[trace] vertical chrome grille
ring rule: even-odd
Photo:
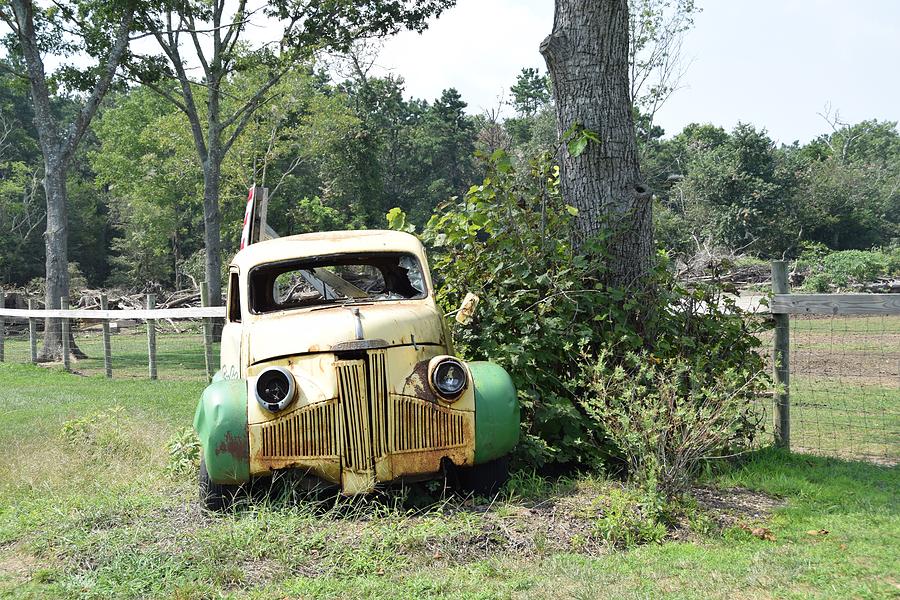
[[[372,350],[359,359],[334,361],[338,398],[300,408],[276,420],[258,425],[261,445],[260,459],[289,460],[302,464],[303,459],[328,459],[341,462],[343,488],[356,493],[373,489],[377,479],[388,480],[395,474],[419,474],[423,468],[434,469],[441,455],[434,456],[433,451],[444,451],[456,461],[461,455],[450,450],[464,447],[472,433],[472,415],[430,400],[392,393],[388,370],[388,350]],[[419,456],[389,458],[393,454],[414,453],[427,453]],[[424,457],[431,457],[425,462],[418,462]]]
[[[372,413],[372,434],[373,454],[375,458],[384,457],[387,453],[388,394],[387,363],[385,350],[377,350],[368,352],[368,374],[369,396]]]
[[[372,458],[372,440],[370,428],[370,416],[365,371],[365,360],[349,360],[335,362],[338,385],[338,390],[342,411],[344,435],[344,456],[346,468],[359,471],[371,468]]]

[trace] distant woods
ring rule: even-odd
[[[340,39],[344,68],[329,68],[305,54],[289,65],[228,45],[230,72],[218,81],[216,107],[225,126],[216,179],[216,211],[209,209],[211,177],[197,150],[208,146],[210,87],[200,80],[187,86],[194,105],[186,112],[185,88],[175,78],[153,78],[148,66],[131,63],[129,74],[113,83],[66,165],[67,270],[74,286],[103,286],[183,288],[205,278],[210,264],[224,264],[237,249],[247,189],[254,183],[270,188],[269,223],[281,234],[356,227],[385,227],[385,213],[398,206],[420,227],[439,206],[480,183],[486,171],[484,158],[502,150],[524,172],[531,160],[560,148],[551,86],[543,69],[528,67],[508,83],[504,104],[476,115],[457,91],[450,88],[434,99],[411,98],[401,77],[375,75],[366,56],[349,40]],[[713,124],[691,124],[679,132],[664,132],[652,119],[661,102],[678,87],[677,36],[689,26],[694,4],[680,1],[681,17],[673,20],[632,19],[632,95],[640,171],[652,195],[657,244],[685,258],[704,250],[769,258],[798,256],[810,242],[836,249],[864,249],[887,244],[900,234],[900,136],[895,122],[845,123],[836,113],[824,114],[822,135],[806,144],[776,145],[763,128],[742,124],[729,131]],[[0,63],[0,283],[22,286],[45,277],[46,171],[31,93],[21,54],[10,51]],[[58,123],[73,122],[84,108],[85,94],[55,78],[49,88],[51,111]],[[209,214],[219,219],[218,260],[206,259]],[[266,92],[254,103],[254,90]],[[434,11],[450,3],[434,2]]]
[[[384,227],[384,213],[397,205],[416,223],[424,223],[437,205],[477,184],[484,171],[475,151],[489,154],[500,148],[522,162],[556,146],[555,122],[544,76],[527,68],[510,87],[513,93],[504,116],[469,115],[464,99],[452,88],[430,101],[408,98],[402,78],[365,76],[333,81],[322,71],[309,66],[292,70],[277,86],[277,99],[261,110],[236,141],[222,168],[222,252],[225,260],[236,251],[247,188],[255,181],[271,189],[270,223],[282,234],[352,227]],[[769,258],[798,254],[803,242],[816,241],[835,249],[865,248],[885,244],[900,233],[900,136],[894,123],[871,121],[850,125],[833,118],[825,134],[807,144],[776,145],[764,130],[741,124],[731,132],[711,124],[693,125],[666,139],[658,126],[639,135],[642,171],[655,195],[657,240],[672,252],[691,253],[703,245]],[[202,178],[186,118],[173,105],[140,85],[110,94],[74,159],[68,176],[70,269],[90,285],[182,287],[204,277]],[[44,275],[43,234],[46,211],[41,182],[43,168],[26,82],[4,73],[0,82],[0,280],[19,286]],[[74,101],[57,97],[56,110],[64,113],[78,107]]]

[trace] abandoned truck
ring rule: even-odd
[[[348,231],[300,235],[250,244],[236,255],[229,267],[225,323],[222,333],[220,370],[203,393],[193,421],[201,443],[200,498],[207,508],[217,510],[230,506],[237,493],[253,479],[292,469],[308,480],[337,485],[347,495],[366,493],[387,482],[444,477],[448,472],[474,489],[487,490],[506,478],[506,457],[519,438],[519,409],[515,389],[506,370],[490,362],[465,362],[455,357],[448,328],[434,298],[433,285],[423,246],[414,236],[394,231]]]

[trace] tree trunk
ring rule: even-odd
[[[60,299],[69,295],[67,240],[67,206],[66,169],[59,156],[54,152],[45,161],[44,187],[46,196],[47,224],[45,235],[46,261],[46,281],[45,308],[50,309],[61,309]],[[62,359],[61,319],[46,318],[43,347],[39,355],[39,361],[53,361]]]
[[[63,129],[56,120],[51,107],[51,95],[34,21],[35,9],[32,0],[14,0],[10,3],[16,23],[8,22],[19,42],[27,73],[34,109],[34,120],[44,160],[44,183],[47,208],[45,241],[46,249],[46,309],[59,309],[61,297],[68,297],[69,289],[67,243],[68,236],[66,175],[70,162],[102,99],[108,90],[120,62],[127,48],[135,9],[133,4],[124,11],[108,56],[98,64],[100,73],[82,107],[71,124]],[[61,320],[57,319],[46,319],[44,343],[38,360],[51,361],[62,358]],[[80,357],[86,356],[76,346],[70,333],[72,355]]]
[[[579,211],[576,221],[578,247],[584,249],[587,242],[603,234],[606,239],[604,247],[608,255],[607,282],[624,287],[639,285],[650,266],[653,253],[651,194],[644,184],[639,170],[629,84],[629,21],[627,0],[556,0],[554,25],[551,33],[542,43],[540,49],[546,61],[555,97],[558,129],[561,135],[575,125],[597,133],[600,143],[591,142],[580,156],[573,156],[563,143],[560,153],[561,190],[564,198]]]
[[[204,217],[206,258],[205,256],[206,276],[209,287],[210,306],[220,306],[222,297],[221,288],[221,216],[219,208],[219,199],[221,175],[221,160],[211,147],[207,162],[203,165],[204,175]]]

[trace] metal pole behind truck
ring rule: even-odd
[[[148,359],[149,377],[152,381],[157,379],[157,354],[156,331],[156,319],[146,319],[148,346]],[[147,310],[151,310],[155,309],[156,298],[155,294],[147,294],[146,299],[146,304]]]
[[[108,378],[112,378],[111,347],[110,336],[110,323],[108,319],[103,319],[102,327],[103,335],[104,359],[104,364],[106,376]],[[105,311],[108,310],[108,299],[106,294],[101,294],[100,301],[101,310]]]
[[[4,362],[5,329],[5,318],[0,314],[0,362]],[[5,308],[5,297],[4,292],[0,289],[0,309]]]
[[[207,375],[207,379],[211,380],[215,372],[215,366],[213,352],[213,323],[211,318],[202,318],[202,330],[203,334],[205,363]],[[210,304],[208,284],[205,280],[200,285],[202,307],[208,307]]]
[[[37,364],[37,326],[35,318],[29,317],[28,319],[29,333],[29,338],[31,361],[33,364]],[[28,299],[28,310],[35,310],[36,304],[33,299]]]

